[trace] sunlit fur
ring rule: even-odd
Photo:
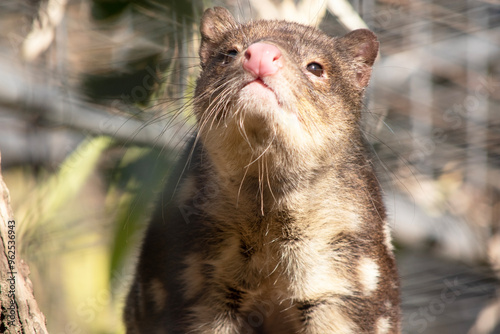
[[[198,123],[198,132],[191,148],[167,187],[146,235],[134,283],[128,299],[125,319],[129,333],[391,333],[399,333],[399,286],[380,189],[361,135],[360,118],[363,96],[378,49],[378,43],[373,33],[365,30],[354,32],[341,38],[332,38],[311,27],[280,21],[258,21],[238,25],[226,10],[217,8],[204,13],[201,26],[202,40],[200,55],[202,71],[196,87],[194,107]],[[265,86],[247,85],[255,79],[242,67],[246,47],[257,41],[273,44],[281,50],[283,67],[274,75],[261,78]],[[307,71],[307,65],[313,62],[321,64],[324,70],[323,75],[317,76]],[[157,291],[157,296],[151,297],[151,291]]]

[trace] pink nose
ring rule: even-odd
[[[255,43],[249,46],[245,53],[245,59],[243,64],[243,68],[254,76],[260,78],[273,75],[277,72],[282,65],[281,62],[281,52],[276,46],[260,42],[259,43]]]

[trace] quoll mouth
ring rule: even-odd
[[[262,103],[266,103],[270,99],[272,93],[272,98],[276,101],[279,106],[281,106],[280,100],[275,90],[268,85],[260,78],[257,78],[253,80],[246,83],[243,88],[248,90],[248,93],[255,95],[255,99],[262,101]]]

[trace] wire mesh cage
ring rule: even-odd
[[[49,332],[122,332],[120,314],[139,237],[163,180],[194,125],[189,113],[198,70],[198,22],[205,5],[228,7],[241,22],[259,18],[285,19],[315,25],[331,35],[341,35],[355,28],[367,27],[377,34],[381,47],[363,111],[364,136],[373,149],[390,214],[402,279],[403,333],[500,333],[500,2],[493,0],[408,0],[212,1],[206,2],[154,0],[120,1],[77,0],[44,0],[20,2],[6,0],[0,6],[0,147],[4,178],[10,188],[14,213],[19,224],[20,252],[30,266],[35,295],[48,320]]]

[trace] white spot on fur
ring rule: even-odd
[[[148,292],[151,298],[154,302],[156,307],[158,310],[162,310],[164,308],[166,300],[167,294],[167,292],[163,284],[159,279],[155,278],[150,281],[150,284],[148,288]]]
[[[314,311],[313,315],[308,321],[315,333],[336,333],[349,334],[360,333],[354,329],[357,327],[354,324],[346,315],[339,311],[339,308],[335,305],[323,305],[317,307]]]
[[[191,199],[196,192],[195,179],[192,177],[186,177],[181,186],[177,189],[177,193],[176,200],[178,205],[182,205],[186,200]]]
[[[386,222],[383,229],[384,237],[384,241],[388,251],[392,252],[394,249],[392,242],[391,232],[389,227]]]
[[[292,282],[291,287],[295,298],[302,299],[311,299],[329,294],[333,294],[348,295],[352,293],[352,285],[350,281],[345,279],[346,275],[345,268],[337,268],[332,265],[332,256],[327,247],[323,248],[321,243],[316,240],[307,242],[298,242],[282,247],[282,260],[285,265],[287,275]]]
[[[191,254],[186,257],[184,262],[187,268],[182,272],[182,280],[185,284],[184,295],[188,300],[196,296],[203,287],[204,279],[201,273],[201,260],[197,254]]]
[[[384,306],[385,306],[387,310],[392,309],[393,305],[392,304],[389,300],[385,300],[387,301],[384,301]]]
[[[359,280],[362,286],[364,294],[368,295],[372,293],[373,291],[377,289],[378,282],[380,274],[379,271],[379,267],[375,261],[369,258],[362,258],[358,265],[358,270]]]
[[[379,317],[381,318],[377,319],[376,326],[375,325],[376,330],[376,334],[385,334],[389,333],[392,326],[391,325],[390,320],[386,317]]]

